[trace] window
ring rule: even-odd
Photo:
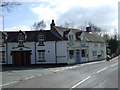
[[[4,38],[2,34],[0,37],[0,47],[4,47]]]
[[[93,54],[93,56],[97,56],[97,51],[96,50],[92,52]]]
[[[74,58],[74,51],[73,50],[69,50],[69,58],[72,59]]]
[[[94,43],[94,47],[98,47],[98,43]]]
[[[39,45],[44,45],[44,35],[38,35],[38,39]]]
[[[81,54],[83,55],[80,56],[85,57],[86,55],[86,54],[85,50],[81,50]]]
[[[101,43],[101,47],[105,46],[104,45],[104,43]]]
[[[72,46],[74,44],[73,37],[73,35],[69,35],[69,42]]]
[[[104,52],[105,51],[101,50],[101,55],[104,56]]]
[[[24,41],[24,35],[21,33],[19,33],[18,40],[19,45],[17,46],[25,46],[23,45]]]
[[[69,35],[69,40],[73,40],[73,35]]]
[[[85,40],[85,36],[81,35],[80,37],[81,41],[81,45],[84,46],[86,45]]]
[[[38,53],[38,62],[45,62],[45,50],[39,50]]]
[[[0,52],[0,63],[5,63],[5,52]]]

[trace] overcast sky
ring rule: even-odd
[[[32,1],[26,0],[26,1],[24,0],[21,6],[16,8],[13,8],[13,11],[9,13],[5,13],[4,11],[5,23],[5,30],[30,30],[34,22],[38,22],[39,21],[44,20],[47,25],[46,29],[50,30],[49,24],[50,24],[52,19],[54,19],[56,24],[57,25],[59,26],[64,24],[65,21],[73,23],[75,27],[82,26],[80,25],[85,25],[85,22],[90,22],[104,29],[109,30],[111,31],[109,32],[115,32],[114,30],[118,28],[118,1],[120,0],[30,0]],[[2,25],[2,18],[0,18],[1,22]],[[0,29],[2,29],[2,26],[0,26]]]

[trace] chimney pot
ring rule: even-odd
[[[51,24],[50,25],[52,31],[53,27],[54,26],[55,26],[54,20],[53,19]]]
[[[90,25],[89,27],[86,27],[86,32],[92,32]]]

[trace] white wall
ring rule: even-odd
[[[51,63],[55,63],[56,62],[55,59],[55,41],[48,41],[44,43],[46,45],[42,46],[38,46],[38,43],[36,43],[36,61],[38,61],[39,57],[38,59],[38,50],[45,50],[45,58],[46,62],[37,62],[37,65],[38,64],[42,64]]]
[[[53,64],[54,63],[55,65],[57,59],[57,63],[67,63],[67,42],[65,41],[57,41],[56,44],[56,48],[57,52],[55,55],[55,41],[46,41],[44,46],[38,46],[38,43],[32,42],[28,42],[24,43],[25,48],[26,47],[29,47],[31,51],[31,64],[51,64],[49,63]],[[12,42],[14,43],[9,43],[7,44],[8,48],[7,55],[8,53],[8,64],[12,64],[12,57],[11,52],[13,49],[13,47],[17,47],[18,45],[18,43],[16,43]],[[38,50],[45,50],[45,58],[46,62],[37,62],[38,60]],[[36,48],[35,46],[36,44]]]
[[[24,43],[25,48],[26,47],[29,47],[30,49],[31,51],[32,49],[31,54],[31,64],[35,64],[35,42],[28,42]]]
[[[89,52],[88,50],[89,54],[89,60],[92,60],[101,59],[97,57],[98,56],[93,56],[93,55],[92,51],[95,50],[97,51],[97,55],[100,55],[101,54],[101,50],[105,51],[104,52],[104,56],[101,57],[102,60],[102,58],[106,58],[106,47],[104,42],[104,46],[101,46],[101,43],[98,43],[98,47],[95,47],[93,42],[89,42]]]
[[[12,64],[12,57],[11,52],[13,48],[13,47],[17,47],[18,45],[18,43],[13,42],[11,43],[7,43],[7,52],[6,50],[7,56],[8,64]]]
[[[57,41],[57,63],[67,63],[67,41]]]
[[[13,42],[11,43],[7,43],[7,49],[8,47],[7,52],[8,58],[7,56],[8,62],[8,64],[12,64],[12,57],[11,52],[13,49],[13,47],[18,47],[18,43]],[[35,43],[33,42],[28,42],[24,43],[25,48],[26,47],[30,47],[30,49],[32,50],[31,54],[32,52],[31,57],[31,64],[34,64],[35,62],[35,48],[34,50],[35,46]]]

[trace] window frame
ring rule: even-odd
[[[92,54],[94,57],[97,56],[97,50],[94,50],[93,49]]]
[[[1,41],[0,39],[0,47],[4,47],[4,42],[5,40],[3,34],[0,36]]]
[[[46,61],[45,58],[45,50],[38,50],[38,61],[36,62],[45,62]]]
[[[101,43],[101,47],[104,47],[104,43]]]
[[[99,43],[95,42],[94,45],[94,47],[98,47]]]
[[[101,56],[104,56],[105,53],[104,50],[101,50]]]
[[[69,43],[70,45],[74,45],[74,38],[73,34],[69,34],[69,38],[67,39],[69,39]]]
[[[44,38],[45,39],[44,35],[40,35],[42,34],[38,35],[38,46],[44,46],[44,40],[45,42]]]
[[[84,58],[86,57],[86,51],[87,50],[83,49],[81,51],[81,57]],[[84,55],[83,53],[84,50]]]
[[[80,38],[81,42],[81,46],[86,46],[86,39],[84,35],[81,35]]]
[[[19,45],[17,46],[21,46],[19,47],[24,46],[25,39],[25,35],[24,37],[23,33],[19,33],[18,37],[18,41]]]
[[[5,63],[6,62],[5,59],[5,51],[0,51],[0,63]]]
[[[74,50],[69,50],[69,59],[74,59]]]

